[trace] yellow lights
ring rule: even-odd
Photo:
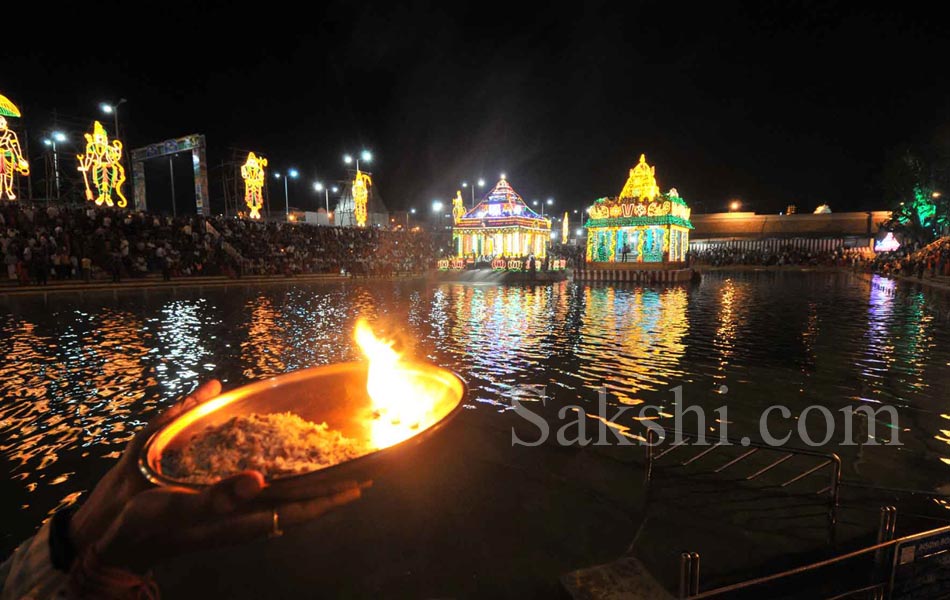
[[[14,188],[14,175],[18,173],[25,176],[29,175],[29,165],[22,153],[16,133],[9,129],[5,118],[0,115],[0,199],[6,198],[11,201],[16,199]],[[5,109],[3,114],[15,112],[19,113],[15,106],[4,97],[0,95],[0,108]]]
[[[458,224],[466,212],[460,190],[457,190],[457,194],[453,201],[453,207],[452,212],[455,224]]]
[[[249,218],[254,219],[261,219],[260,210],[263,206],[262,190],[265,179],[265,168],[268,163],[267,159],[257,157],[254,152],[250,152],[244,165],[241,166],[241,176],[244,181],[245,187],[245,203],[250,210]]]
[[[357,169],[355,177],[352,186],[352,192],[354,204],[354,218],[358,227],[366,227],[368,213],[367,211],[368,193],[368,188],[372,183],[370,176]]]
[[[529,208],[506,179],[500,179],[488,194],[472,209],[466,212],[453,228],[453,242],[456,256],[474,259],[478,257],[487,258],[534,256],[537,260],[546,257],[547,247],[551,240],[551,220],[540,217]]]
[[[634,168],[630,169],[628,179],[621,192],[619,198],[632,198],[653,200],[659,193],[659,189],[656,182],[655,175],[655,167],[652,167],[646,163],[645,154],[641,154],[638,164]]]
[[[664,194],[659,192],[655,177],[655,168],[646,163],[645,155],[641,154],[639,162],[630,172],[626,183],[619,197],[598,199],[587,210],[590,219],[585,225],[587,232],[586,256],[589,262],[683,262],[688,248],[691,210],[675,188]]]
[[[113,191],[117,197],[116,206],[123,207],[127,206],[127,201],[120,188],[126,179],[124,169],[121,164],[122,150],[122,142],[115,140],[110,144],[106,133],[100,122],[95,121],[93,134],[84,134],[86,141],[85,154],[76,155],[79,161],[78,170],[83,173],[87,200],[94,200],[97,205],[113,206]]]
[[[736,212],[740,210],[741,206],[741,202],[738,200],[732,200],[729,205],[729,208],[730,212]]]
[[[6,97],[0,94],[0,117],[20,117],[22,116],[20,111],[16,105]]]
[[[29,163],[23,155],[16,133],[9,129],[5,117],[21,117],[21,112],[15,104],[4,96],[0,94],[0,199],[6,198],[11,201],[16,199],[16,194],[14,190],[14,176],[18,173],[24,176],[29,176]]]
[[[569,212],[565,211],[562,223],[562,244],[567,244],[569,236]]]
[[[680,203],[660,199],[649,202],[635,202],[621,203],[608,201],[596,204],[588,208],[588,213],[592,219],[647,217],[671,216],[689,220],[692,210]]]

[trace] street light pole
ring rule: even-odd
[[[114,122],[113,139],[120,139],[118,112],[119,106],[128,101],[124,98],[122,98],[115,104],[101,103],[100,108],[104,113],[113,115]]]
[[[55,137],[51,141],[51,145],[53,154],[54,172],[54,177],[56,193],[56,198],[59,202],[61,193],[60,182],[60,176],[58,164],[58,156],[56,142]]]
[[[475,181],[473,178],[473,183],[471,187],[471,197],[472,201],[470,209],[474,208],[475,204]],[[485,186],[485,182],[483,178],[478,178],[477,184],[480,188]],[[463,188],[468,187],[468,183],[464,181],[460,184]]]
[[[177,212],[175,192],[175,188],[174,165],[173,160],[174,154],[170,155],[169,156],[170,177],[171,189],[171,197],[173,213],[173,217],[177,217]]]
[[[329,208],[329,194],[330,188],[323,185],[322,182],[314,182],[314,189],[319,192],[320,191],[325,191],[325,202],[327,217],[329,222],[330,213]],[[338,193],[338,189],[335,185],[332,189],[333,193]]]
[[[314,187],[315,191],[325,191],[325,197],[326,211],[329,219],[329,200],[328,196],[329,192],[329,188],[327,188],[320,182],[315,182]]]
[[[289,213],[289,203],[288,180],[290,178],[296,179],[300,173],[294,168],[288,170],[287,175],[283,177],[284,182],[285,194],[285,220],[289,221],[290,214]],[[277,179],[281,178],[281,174],[279,172],[274,174]]]
[[[363,150],[357,158],[355,159],[356,169],[358,172],[360,170],[359,163],[361,159],[365,162],[369,162],[372,160],[373,156],[371,152],[367,150]],[[349,154],[345,154],[343,158],[345,164],[349,164],[354,161],[353,157]]]
[[[441,201],[435,198],[432,203],[432,209],[433,213],[437,213],[438,215],[436,222],[433,224],[435,230],[441,229],[443,214],[442,215],[443,205]]]
[[[535,206],[539,206],[539,202],[541,207],[540,217],[544,219],[544,210],[545,204],[550,205],[554,204],[554,198],[548,198],[546,202],[547,203],[535,200],[531,203]]]
[[[52,131],[49,138],[42,139],[44,144],[51,147],[53,155],[54,173],[54,178],[57,202],[59,201],[61,196],[60,175],[58,163],[57,142],[65,142],[67,139],[64,133],[60,131]],[[48,193],[47,195],[47,202],[49,202]]]
[[[284,178],[285,198],[285,218],[289,218],[289,201],[288,186],[287,177]]]
[[[60,179],[60,175],[58,165],[58,156],[55,138],[52,142],[52,147],[54,167],[54,175],[56,194],[56,198],[58,202],[61,196]]]

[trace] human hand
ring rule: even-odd
[[[127,503],[136,495],[152,487],[138,472],[138,458],[145,443],[156,431],[182,413],[218,395],[222,389],[219,380],[211,380],[197,388],[195,392],[154,419],[130,441],[119,461],[99,482],[71,519],[70,528],[71,537],[78,554],[86,549],[107,530],[112,521],[121,513]]]
[[[311,500],[276,504],[266,508],[251,502],[265,487],[264,477],[257,471],[247,471],[225,479],[199,492],[190,489],[174,487],[153,487],[139,472],[138,460],[144,445],[155,432],[182,413],[217,396],[221,390],[220,381],[211,380],[151,422],[131,440],[119,461],[101,480],[70,521],[70,533],[77,555],[87,551],[99,553],[102,564],[134,570],[145,570],[159,560],[192,550],[262,538],[275,529],[274,516],[276,511],[280,528],[309,520],[359,498],[363,487],[355,482],[328,484],[321,495]]]
[[[187,488],[165,487],[149,489],[135,496],[93,547],[102,564],[142,573],[159,561],[189,552],[221,545],[239,543],[282,534],[284,529],[316,518],[335,508],[359,499],[363,487],[354,482],[328,484],[318,498],[302,501],[283,502],[268,506],[253,502],[265,485],[263,476],[257,471],[244,471],[199,492]]]

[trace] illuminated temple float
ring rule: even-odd
[[[618,197],[597,199],[587,210],[588,219],[585,225],[587,232],[586,263],[574,273],[575,279],[657,282],[688,281],[692,275],[685,262],[689,244],[689,232],[693,227],[690,221],[690,209],[674,188],[661,194],[655,178],[655,168],[647,164],[645,156],[641,154],[638,164],[630,170],[628,178]]]
[[[533,211],[515,191],[503,176],[486,196],[474,207],[457,218],[453,230],[453,243],[457,258],[477,257],[508,258],[520,258],[531,256],[542,260],[545,256],[551,230],[551,223]]]
[[[541,280],[564,280],[565,260],[547,258],[547,249],[551,236],[551,221],[542,217],[528,206],[503,175],[493,188],[472,208],[466,211],[459,191],[453,203],[453,239],[454,257],[441,259],[438,264],[439,271],[453,279],[506,281],[524,279],[528,276]]]

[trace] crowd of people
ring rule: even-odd
[[[818,252],[787,247],[776,250],[751,250],[724,245],[690,252],[691,264],[717,266],[739,265],[772,266],[794,265],[847,267],[857,271],[878,273],[886,275],[901,275],[921,277],[950,276],[950,237],[943,237],[923,247],[915,244],[906,244],[896,251],[874,253],[864,248],[849,248],[840,247],[830,251]]]
[[[160,274],[166,279],[196,275],[286,275],[345,272],[355,276],[381,276],[423,272],[451,250],[449,236],[422,232],[393,231],[376,228],[329,227],[299,223],[263,222],[216,216],[189,215],[173,217],[90,205],[34,207],[17,203],[0,205],[0,254],[3,258],[8,279],[23,284],[45,285],[49,280],[117,280]],[[908,245],[896,251],[871,254],[867,249],[839,247],[829,251],[807,250],[790,245],[773,249],[748,249],[726,244],[688,252],[690,264],[716,266],[744,265],[765,266],[836,266],[888,274],[950,276],[950,237],[944,237],[922,248]],[[551,244],[549,256],[567,259],[568,268],[584,262],[584,245]]]
[[[586,246],[583,244],[569,244],[555,243],[550,246],[549,255],[554,258],[562,258],[566,260],[568,268],[573,268],[584,263],[586,259]]]
[[[877,255],[867,265],[871,271],[887,275],[899,275],[914,276],[921,278],[925,275],[930,277],[941,276],[950,276],[950,237],[942,237],[927,245],[919,248],[912,246],[904,248],[891,252],[884,252]]]
[[[852,266],[867,255],[867,250],[861,249],[839,247],[829,251],[808,250],[789,245],[775,249],[745,249],[728,245],[721,245],[697,251],[689,250],[688,259],[692,264],[715,266],[743,265],[764,266],[784,266],[788,265],[807,266]]]
[[[162,274],[165,279],[198,275],[283,275],[348,272],[354,275],[384,275],[422,271],[443,253],[445,241],[424,232],[387,231],[374,228],[341,228],[306,224],[250,222],[233,218],[192,215],[173,217],[89,205],[78,207],[53,206],[35,207],[9,202],[0,208],[0,255],[4,260],[7,278],[20,283],[44,285],[51,279],[116,280]]]

